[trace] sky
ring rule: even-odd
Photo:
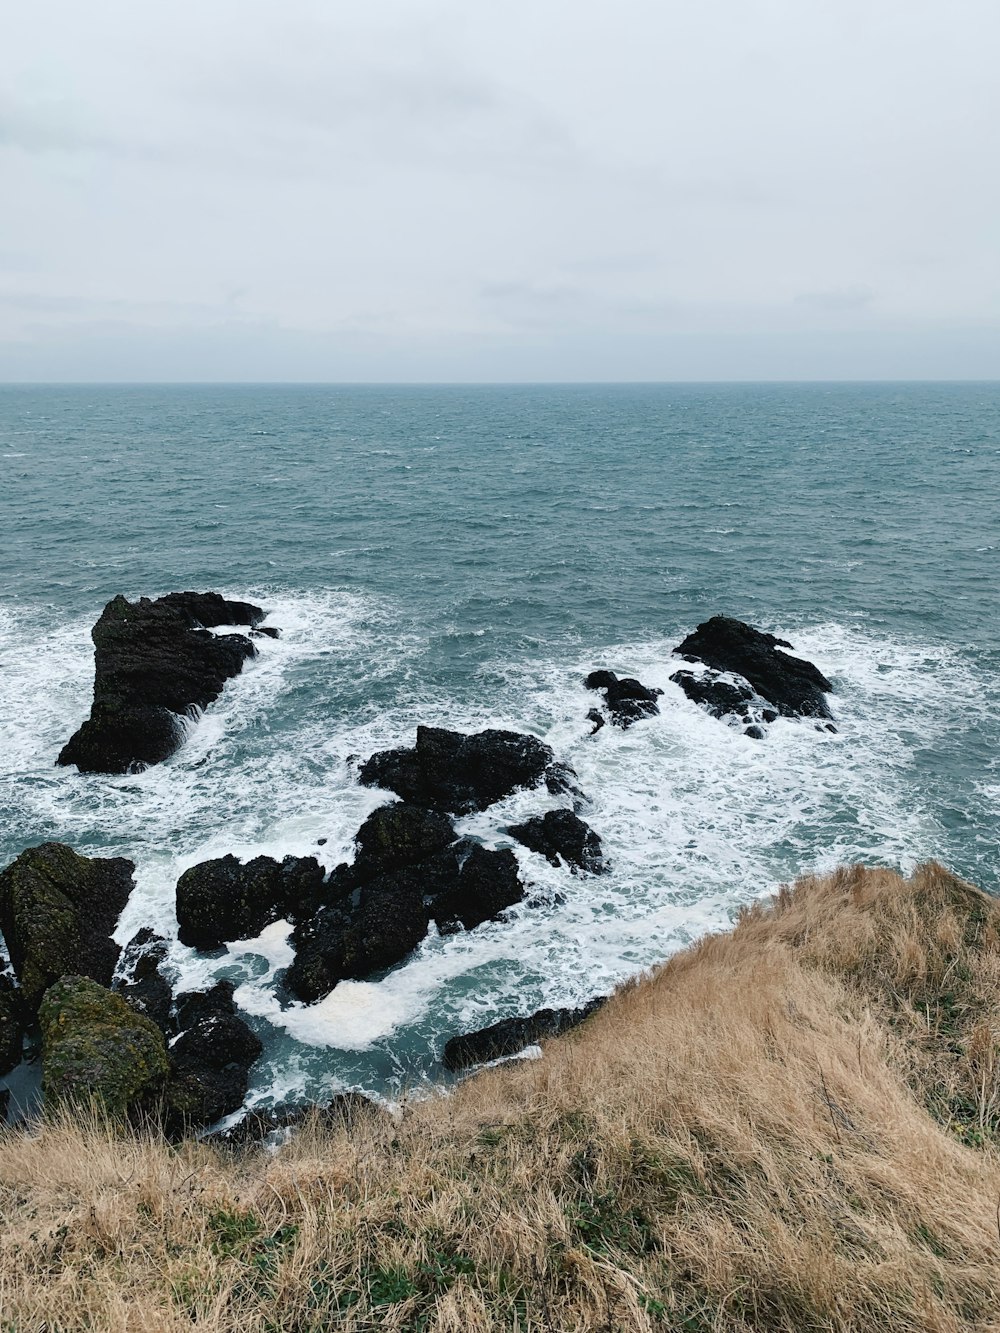
[[[4,0],[0,49],[0,381],[532,381],[1000,378],[1000,4],[995,0],[383,0],[97,0]]]

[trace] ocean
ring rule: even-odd
[[[1000,545],[1000,384],[424,386],[0,386],[0,866],[34,843],[57,838],[86,854],[130,856],[137,884],[115,935],[122,943],[144,924],[174,937],[173,886],[186,866],[222,854],[317,855],[328,868],[349,857],[356,827],[388,795],[357,785],[356,761],[385,746],[411,744],[417,724],[521,729],[542,737],[575,768],[613,871],[606,878],[576,878],[515,846],[531,896],[504,920],[442,939],[432,933],[410,959],[383,978],[342,984],[313,1007],[283,996],[278,976],[291,957],[283,923],[211,956],[172,943],[169,968],[182,990],[225,976],[266,1048],[252,1075],[251,1105],[357,1089],[394,1100],[447,1082],[438,1057],[447,1036],[548,1005],[577,1004],[652,966],[797,874],[858,860],[905,869],[932,856],[992,892],[1000,891],[1000,622],[996,610]],[[214,590],[262,604],[281,631],[208,710],[171,761],[134,776],[85,775],[55,766],[56,753],[89,711],[94,667],[89,630],[112,595],[155,596],[176,589]],[[701,711],[670,682],[672,647],[699,622],[722,612],[783,636],[833,680],[837,735],[782,719],[758,742]],[[660,716],[591,737],[584,674],[605,666],[663,688]],[[532,790],[457,823],[490,846],[512,845],[503,827],[561,802]]]

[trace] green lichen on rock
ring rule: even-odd
[[[87,858],[61,843],[48,843],[26,850],[0,874],[0,931],[3,935],[20,984],[25,1012],[34,1014],[46,989],[58,978],[69,973],[86,975],[109,985],[119,950],[110,935],[133,887],[133,863],[123,858]]]
[[[120,1116],[155,1099],[165,1080],[169,1066],[164,1036],[153,1022],[133,1009],[125,1000],[87,977],[65,976],[46,991],[38,1014],[42,1033],[42,1083],[47,1105],[62,1101],[100,1104],[111,1116]]]

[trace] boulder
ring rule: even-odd
[[[230,854],[192,866],[182,874],[176,886],[176,911],[181,942],[197,949],[215,949],[225,941],[254,938],[268,925],[284,917],[307,915],[319,902],[323,889],[324,873],[316,858],[285,857],[281,863],[262,855],[244,864]]]
[[[377,752],[362,765],[358,776],[363,785],[384,787],[397,793],[406,801],[438,811],[463,814],[484,809],[519,788],[538,786],[543,780],[550,791],[561,792],[571,789],[573,772],[557,762],[550,747],[534,736],[502,730],[488,730],[470,735],[434,727],[419,726],[414,747]]]
[[[168,1061],[164,1036],[150,1019],[138,1013],[122,998],[86,976],[65,976],[47,989],[38,1012],[42,1036],[42,1082],[46,1102],[97,1103],[115,1117],[151,1106],[167,1077]]]
[[[7,973],[0,973],[0,1076],[4,1075],[21,1062],[24,1025],[21,997],[12,977]]]
[[[133,886],[133,863],[123,858],[86,858],[61,843],[48,843],[26,850],[0,874],[0,931],[3,935],[20,984],[26,1015],[34,1015],[46,989],[63,975],[85,975],[104,986],[109,986],[120,949],[110,937]]]
[[[444,814],[402,801],[377,808],[364,822],[356,835],[356,855],[353,869],[359,883],[376,875],[416,864],[429,858],[455,841],[456,833],[450,820]]]
[[[591,672],[585,679],[584,684],[587,689],[603,691],[606,708],[612,724],[624,729],[641,719],[658,713],[659,709],[656,699],[663,693],[657,688],[647,687],[634,678],[619,678],[613,671],[602,669]],[[588,720],[594,721],[594,710],[588,713]],[[595,724],[594,732],[600,727]]]
[[[448,877],[449,881],[432,899],[430,910],[441,934],[455,933],[459,929],[470,930],[488,920],[494,919],[507,908],[523,900],[525,891],[519,877],[516,857],[509,849],[489,850],[469,839],[463,839],[455,848],[456,867]]]
[[[452,1072],[459,1072],[475,1065],[515,1055],[545,1038],[558,1035],[580,1024],[603,1004],[607,997],[598,997],[578,1008],[543,1009],[529,1016],[507,1019],[472,1033],[451,1038],[445,1046],[441,1062]]]
[[[359,834],[359,854],[355,866],[341,868],[351,876],[361,864],[360,885],[349,900],[325,903],[307,920],[296,925],[292,938],[297,957],[284,976],[288,990],[308,1003],[320,998],[343,979],[362,979],[401,963],[424,938],[433,918],[442,934],[475,927],[525,897],[512,851],[489,851],[470,839],[456,840],[410,865],[399,865],[368,877],[373,864],[384,864],[387,853],[373,854],[371,841],[362,841]],[[430,838],[435,825],[426,825],[427,839],[408,843],[410,854],[421,853],[453,831],[447,821],[436,826],[437,839]],[[356,878],[343,886],[349,891]]]
[[[127,773],[163,761],[179,747],[184,735],[179,718],[194,708],[202,709],[219,696],[226,681],[240,672],[246,660],[258,652],[246,634],[212,634],[212,626],[239,624],[254,628],[266,613],[249,603],[226,600],[218,594],[185,592],[130,603],[120,595],[108,603],[91,633],[95,646],[95,685],[91,714],[60,752],[57,763],[76,766],[83,772]]]
[[[783,716],[828,719],[832,716],[825,696],[834,687],[813,663],[782,652],[792,644],[730,617],[716,616],[700,625],[677,646],[674,653],[688,661],[698,661],[716,672],[731,673],[743,678],[759,698]],[[713,711],[722,704],[725,692],[720,693],[716,687],[726,683],[713,680],[703,687],[704,699],[698,699]],[[673,678],[692,697],[690,680],[678,680],[678,675],[688,677],[691,673],[677,673]],[[718,696],[718,703],[712,707],[712,695]]]
[[[574,872],[583,871],[598,874],[607,870],[603,857],[601,838],[573,812],[567,809],[547,811],[543,816],[534,816],[521,824],[509,827],[507,833],[528,848],[544,856],[555,866],[563,862]]]
[[[146,1015],[163,1031],[169,1031],[173,989],[159,968],[167,955],[168,945],[166,939],[143,927],[129,942],[122,951],[112,989],[123,996],[137,1011]]]
[[[164,1118],[169,1131],[177,1133],[208,1125],[237,1109],[243,1104],[249,1085],[249,1069],[263,1051],[261,1041],[236,1013],[231,982],[221,981],[208,991],[185,994],[178,997],[175,1025],[180,1034],[170,1046],[170,1074],[163,1093]]]

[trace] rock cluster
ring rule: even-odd
[[[606,712],[612,724],[623,729],[628,728],[640,719],[657,714],[659,710],[657,700],[663,692],[657,688],[647,687],[633,677],[619,678],[614,671],[602,669],[590,672],[584,682],[586,688],[602,692]],[[593,709],[587,718],[595,722],[595,731],[603,725],[604,719],[600,712]]]
[[[544,856],[555,866],[564,863],[575,873],[581,871],[597,874],[606,872],[607,867],[604,860],[601,839],[591,828],[572,811],[564,809],[550,811],[507,829],[508,834],[528,848]]]
[[[62,749],[57,763],[76,766],[83,772],[123,773],[163,761],[177,749],[184,735],[179,719],[193,709],[202,709],[219,696],[226,681],[240,672],[246,660],[258,652],[250,638],[242,634],[212,634],[212,627],[223,625],[256,626],[264,617],[264,610],[249,603],[227,600],[216,593],[182,592],[131,603],[119,595],[108,603],[91,633],[96,648],[94,697],[90,716]]]
[[[709,670],[699,675],[682,669],[670,677],[688,697],[719,718],[734,717],[746,723],[746,734],[761,740],[765,734],[763,725],[781,716],[814,718],[824,722],[827,730],[835,730],[826,696],[834,686],[813,663],[781,651],[793,648],[790,643],[729,617],[717,616],[701,624],[676,647],[675,654],[690,662],[700,663]]]

